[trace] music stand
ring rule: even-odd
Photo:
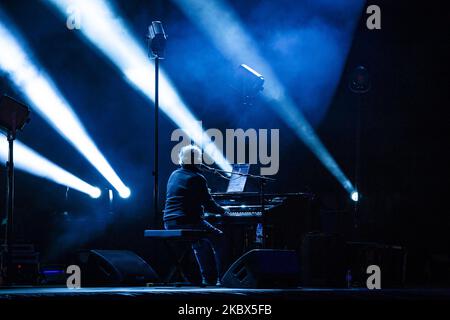
[[[223,178],[230,179],[220,173],[227,174],[231,176],[233,175],[244,176],[250,178],[257,179],[259,183],[259,191],[260,203],[262,215],[262,248],[265,248],[266,244],[266,237],[265,232],[266,228],[265,205],[265,186],[268,182],[272,181],[276,181],[275,179],[271,178],[261,175],[254,175],[254,174],[232,171],[231,172],[226,170],[218,169],[210,167],[203,165],[205,167],[211,172],[218,174]]]
[[[6,190],[7,194],[6,200],[7,204],[7,213],[5,238],[5,242],[4,246],[5,250],[3,253],[1,264],[1,271],[3,275],[3,279],[8,283],[10,283],[11,260],[12,256],[11,250],[13,241],[13,222],[14,200],[14,175],[13,146],[17,131],[22,129],[29,121],[29,117],[30,111],[28,107],[8,96],[4,95],[0,98],[0,131],[6,134],[9,147],[9,152],[7,164],[7,186]]]

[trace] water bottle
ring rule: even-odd
[[[263,227],[261,223],[258,223],[256,229],[256,241],[254,242],[258,243],[262,243],[263,239]]]
[[[347,288],[351,288],[352,286],[352,274],[350,269],[348,270],[347,271],[346,278]]]

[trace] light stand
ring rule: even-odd
[[[159,208],[158,204],[159,198],[159,133],[159,60],[164,58],[164,51],[167,37],[166,36],[162,25],[160,21],[153,21],[149,28],[149,32],[147,37],[149,41],[149,46],[153,55],[152,57],[155,61],[155,99],[154,122],[154,168],[153,172],[154,182],[153,198],[154,210],[154,214],[155,222],[158,216]]]
[[[14,226],[13,222],[14,206],[14,148],[13,148],[17,130],[21,130],[25,124],[29,122],[29,108],[17,101],[5,95],[0,98],[0,129],[6,133],[8,144],[9,152],[7,164],[7,177],[6,200],[6,227],[4,249],[2,253],[1,272],[2,281],[6,284],[11,284],[12,282],[11,272],[12,266],[12,248],[14,241]]]
[[[358,102],[356,119],[355,140],[356,140],[355,147],[355,168],[354,179],[355,189],[358,193],[358,197],[354,203],[354,225],[355,229],[359,229],[359,216],[358,212],[359,206],[359,201],[361,197],[359,192],[360,182],[359,184],[360,175],[361,131],[361,114],[363,106],[363,95],[369,91],[371,86],[368,70],[363,66],[357,66],[350,75],[349,82],[349,87],[350,91],[358,95]]]
[[[222,173],[226,174],[230,174],[249,177],[258,180],[259,186],[259,193],[260,203],[262,215],[262,248],[266,248],[266,237],[265,232],[266,228],[265,201],[265,187],[268,182],[272,182],[277,180],[275,179],[260,175],[256,175],[245,173],[228,171],[214,168],[202,164],[201,167],[202,167],[211,172],[219,175],[224,178]]]

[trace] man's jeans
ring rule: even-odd
[[[223,232],[206,221],[202,220],[192,223],[191,222],[187,223],[179,219],[172,220],[164,222],[164,226],[166,230],[174,229],[190,229],[211,231],[211,235],[192,244],[192,248],[199,266],[203,284],[216,284],[220,279],[222,271],[222,259],[224,236]]]

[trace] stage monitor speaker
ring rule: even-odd
[[[131,251],[119,250],[91,250],[79,252],[78,257],[79,263],[81,270],[81,280],[82,286],[113,286],[122,285],[120,286],[144,285],[148,283],[155,283],[160,282],[159,277],[149,264],[140,257]]]
[[[235,288],[277,288],[294,287],[298,286],[300,276],[299,259],[296,251],[290,250],[255,249],[246,253],[235,262],[231,266],[222,278],[222,285],[226,287]]]

